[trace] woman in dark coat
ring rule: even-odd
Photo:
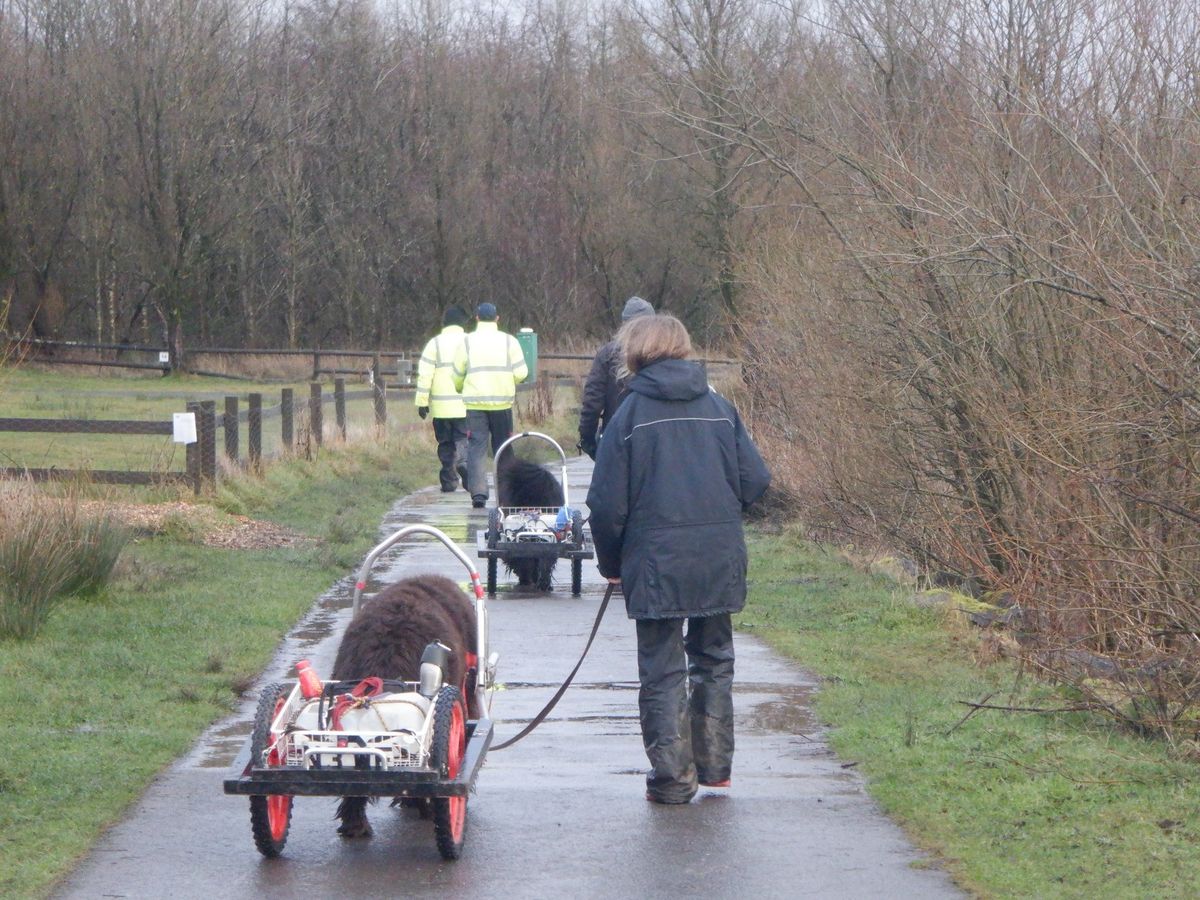
[[[579,424],[579,448],[594,460],[596,456],[599,436],[610,422],[626,393],[627,373],[624,368],[623,352],[619,341],[615,338],[602,346],[596,354],[582,391]],[[653,305],[641,298],[633,295],[625,304],[621,316],[623,324],[639,316],[654,314]]]
[[[734,741],[732,695],[734,655],[730,614],[742,610],[746,595],[747,554],[741,518],[744,509],[763,494],[771,477],[733,405],[709,388],[703,368],[687,359],[692,349],[686,329],[674,316],[637,317],[623,327],[619,336],[629,372],[628,394],[602,435],[587,501],[600,572],[612,583],[622,585],[629,616],[636,620],[640,683],[639,712],[645,748],[652,768],[647,777],[647,799],[662,803],[687,803],[702,784],[721,788],[729,785]]]

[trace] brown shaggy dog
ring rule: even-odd
[[[498,505],[503,508],[557,508],[563,505],[563,489],[553,474],[546,468],[510,453],[502,454],[497,473],[497,489]],[[508,569],[516,574],[520,586],[536,585],[539,590],[547,591],[551,590],[556,558],[502,557]]]
[[[337,681],[355,681],[374,676],[385,679],[418,680],[422,653],[429,643],[439,641],[453,650],[444,682],[466,689],[467,707],[471,715],[478,715],[478,698],[474,698],[474,684],[464,684],[469,665],[476,665],[476,614],[470,599],[456,583],[442,576],[426,575],[404,579],[389,586],[363,605],[346,630],[337,654],[332,675]],[[347,837],[368,837],[372,832],[366,813],[367,797],[344,797],[339,804],[337,816],[342,821],[337,833]]]

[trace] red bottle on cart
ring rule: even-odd
[[[302,696],[306,699],[313,699],[322,693],[323,685],[320,679],[312,668],[308,660],[300,660],[296,665]]]

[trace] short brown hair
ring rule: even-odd
[[[653,363],[666,359],[686,359],[692,352],[691,340],[685,327],[677,318],[668,314],[641,315],[627,321],[618,332],[617,339],[623,349],[625,369],[632,374]]]

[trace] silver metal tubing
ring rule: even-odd
[[[490,689],[487,668],[481,661],[488,659],[488,624],[485,593],[478,571],[474,563],[456,543],[440,530],[432,526],[423,524],[413,524],[400,529],[373,548],[364,560],[357,575],[353,597],[352,617],[357,615],[369,573],[380,555],[402,540],[414,534],[430,535],[443,543],[465,567],[469,573],[476,606],[477,625],[476,652],[480,662],[477,666],[476,686],[478,691],[485,692]]]

